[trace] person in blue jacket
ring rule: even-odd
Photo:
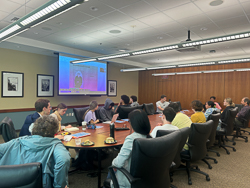
[[[68,186],[68,172],[70,165],[70,154],[59,139],[54,138],[54,134],[58,131],[59,126],[58,122],[54,117],[50,116],[42,116],[35,121],[32,133],[32,136],[25,136],[14,139],[6,143],[0,144],[0,165],[16,165],[28,163],[38,162],[42,163],[42,167],[43,185],[44,188],[64,188]]]
[[[39,99],[35,102],[35,106],[36,112],[33,114],[31,114],[27,116],[23,125],[20,132],[19,137],[27,135],[31,135],[31,131],[29,131],[29,128],[31,124],[35,122],[38,118],[44,115],[49,115],[51,110],[51,108],[50,101],[46,99]]]

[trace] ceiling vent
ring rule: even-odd
[[[175,49],[180,52],[188,52],[201,51],[201,46],[200,45],[187,47],[182,47],[182,44],[181,46],[180,44],[178,49]],[[185,41],[183,41],[180,43],[184,43],[192,41],[190,37],[190,30],[188,30],[188,39]]]

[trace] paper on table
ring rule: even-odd
[[[75,127],[70,127],[72,128],[67,128],[64,130],[70,132],[73,131],[79,131],[79,128]]]
[[[96,129],[102,128],[104,126],[96,126]]]
[[[81,132],[79,133],[77,133],[72,135],[74,139],[75,138],[80,138],[85,136],[89,136],[90,134],[91,133]]]
[[[72,139],[72,135],[65,135],[64,137],[64,141],[70,141]]]
[[[115,122],[118,123],[124,123],[125,121],[116,120]]]
[[[128,123],[129,119],[122,119],[120,120],[127,121]]]
[[[105,124],[111,124],[111,121],[104,121],[106,122],[102,122]]]

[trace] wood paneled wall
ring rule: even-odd
[[[250,62],[248,63],[242,63],[222,65],[201,66],[197,67],[176,68],[172,69],[166,69],[146,71],[139,71],[139,94],[138,99],[139,103],[155,103],[159,100],[161,95],[163,94],[167,95],[167,100],[171,98],[171,101],[180,101],[183,109],[190,109],[190,104],[193,100],[197,99],[204,103],[209,100],[210,96],[216,96],[216,101],[220,103],[223,108],[223,98],[231,97],[234,103],[239,104],[243,97],[250,97],[250,71],[238,72],[212,73],[193,74],[187,75],[161,76],[152,76],[153,73],[185,72],[193,71],[214,70],[224,69],[245,68],[250,68]]]

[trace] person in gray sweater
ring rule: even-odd
[[[107,121],[111,121],[114,114],[114,103],[111,99],[107,98],[105,102],[105,105],[101,108],[100,109],[100,117],[103,122]]]

